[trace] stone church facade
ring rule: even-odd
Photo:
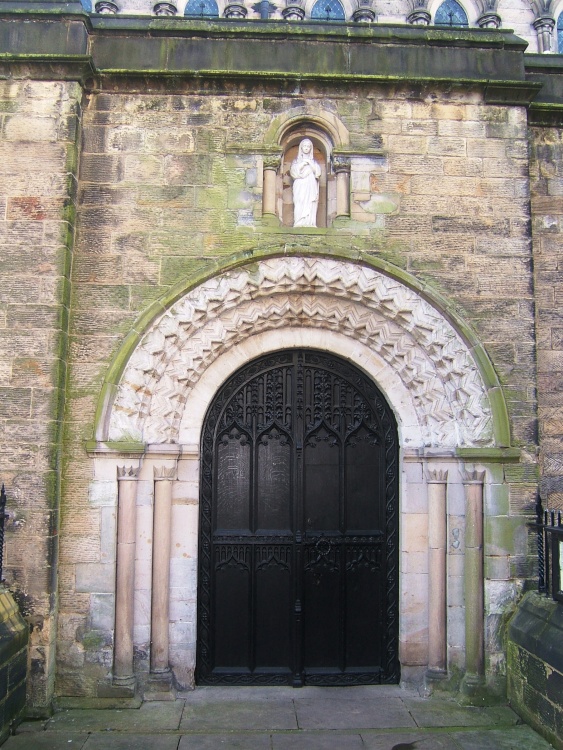
[[[478,28],[484,9],[469,7],[467,28],[429,26],[406,18],[416,9],[433,20],[438,7],[375,9],[372,17],[354,21],[351,7],[341,23],[294,19],[277,9],[269,19],[218,11],[226,18],[154,17],[144,3],[88,15],[79,4],[5,2],[0,10],[0,226],[1,476],[10,500],[5,577],[31,627],[28,697],[33,711],[44,712],[56,697],[160,696],[193,688],[208,591],[202,557],[201,501],[209,476],[202,469],[206,416],[222,388],[257,358],[295,351],[329,354],[354,365],[380,391],[396,422],[396,549],[388,556],[385,624],[399,667],[392,677],[432,689],[438,682],[471,697],[506,691],[506,623],[536,575],[535,535],[529,528],[539,491],[548,507],[562,507],[561,377],[563,354],[560,316],[563,191],[561,62],[543,33],[556,34],[557,7],[539,14],[530,6],[488,9],[500,22]],[[317,227],[293,227],[290,165],[300,139],[311,138],[321,171]]]

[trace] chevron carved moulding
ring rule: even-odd
[[[190,292],[153,322],[125,368],[110,415],[109,440],[137,439],[149,443],[176,443],[186,401],[205,369],[226,351],[252,336],[277,329],[312,329],[339,333],[362,343],[399,377],[410,394],[420,423],[425,446],[442,447],[492,445],[492,419],[486,388],[468,347],[441,313],[409,287],[375,269],[339,260],[311,258],[281,258],[265,260],[212,278]],[[394,394],[387,394],[392,405]]]

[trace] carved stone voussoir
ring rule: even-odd
[[[295,257],[264,260],[247,269],[243,267],[210,279],[188,293],[154,322],[131,357],[121,379],[109,422],[109,439],[117,440],[126,436],[152,443],[177,442],[186,399],[209,363],[252,335],[287,327],[312,328],[340,333],[369,347],[402,381],[410,393],[423,429],[425,445],[441,447],[492,445],[492,418],[487,393],[479,371],[466,344],[440,312],[409,287],[375,269],[336,259]]]

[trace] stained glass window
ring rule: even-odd
[[[218,6],[216,0],[189,0],[185,8],[184,15],[194,17],[216,17],[219,15],[218,10]]]
[[[461,5],[455,0],[445,0],[437,10],[434,21],[435,25],[456,26],[466,27],[469,25],[467,16]]]
[[[563,54],[563,11],[558,18],[557,27],[558,49],[559,54]]]
[[[81,3],[84,9],[88,12],[92,12],[92,4],[91,0],[81,0]]]
[[[311,18],[316,20],[345,21],[345,16],[344,9],[339,0],[317,0],[312,9],[311,14]]]

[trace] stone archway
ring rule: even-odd
[[[465,467],[456,454],[467,448],[474,457],[508,444],[506,410],[500,387],[486,356],[468,329],[457,325],[408,281],[369,265],[327,257],[270,257],[237,267],[202,282],[153,318],[112,384],[111,372],[99,412],[97,435],[106,456],[115,451],[117,463],[133,443],[143,455],[140,476],[152,484],[154,471],[155,518],[159,511],[155,501],[165,495],[167,512],[172,514],[172,539],[165,542],[169,547],[152,554],[166,570],[172,554],[169,602],[184,614],[175,621],[161,605],[159,630],[163,635],[163,666],[170,664],[180,685],[194,679],[196,598],[188,605],[180,598],[195,587],[197,548],[197,506],[199,495],[199,441],[205,413],[218,388],[244,363],[262,354],[284,348],[308,347],[336,354],[356,364],[381,388],[397,419],[402,466],[400,509],[403,530],[401,544],[400,657],[403,675],[429,665],[440,671],[446,670],[446,593],[441,581],[446,574],[446,538],[440,538],[440,581],[432,583],[429,567],[428,517],[446,518],[446,486],[455,506],[464,506]],[[133,671],[133,605],[129,602],[128,656],[121,674]],[[473,495],[482,501],[483,474],[477,472],[466,479],[471,485],[482,482]],[[121,476],[120,490],[126,498],[136,475]],[[136,625],[146,619],[146,630],[157,627],[146,613],[136,613]],[[455,614],[455,628],[463,629],[462,607]],[[183,549],[184,559],[175,561],[175,548]],[[463,658],[464,644],[451,653]],[[125,606],[117,592],[117,610]]]

